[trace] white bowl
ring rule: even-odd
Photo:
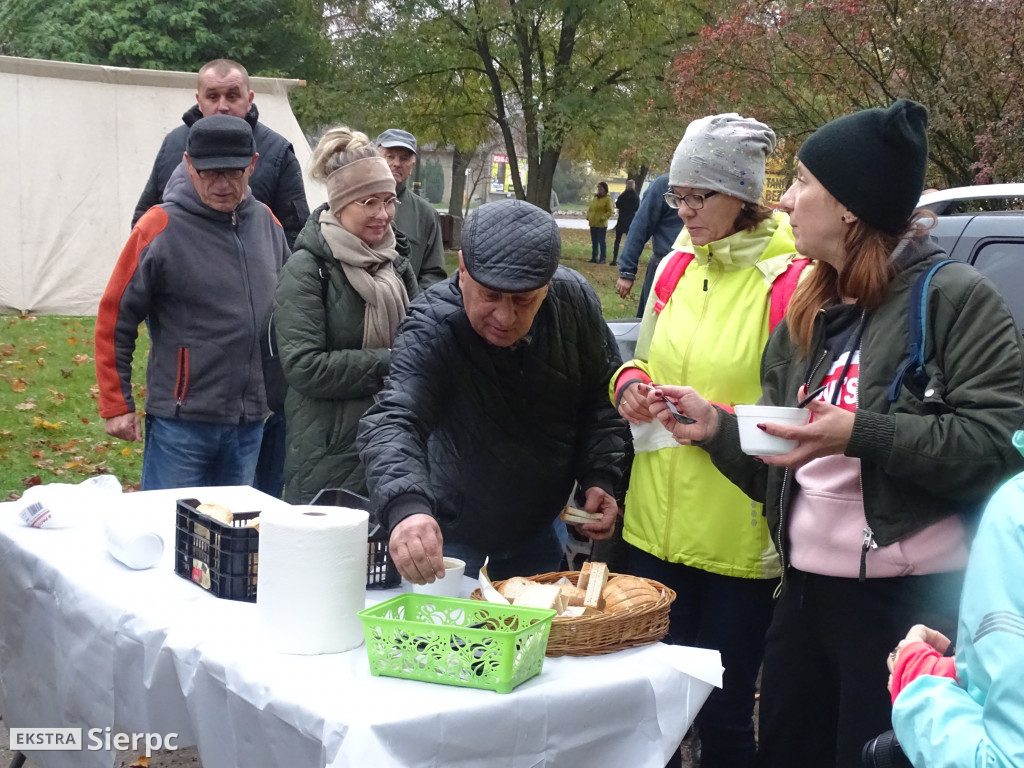
[[[428,584],[410,584],[414,593],[445,597],[459,597],[466,565],[463,560],[445,556],[443,560],[445,571],[445,578],[437,579]]]
[[[738,421],[741,449],[747,454],[757,456],[770,456],[784,454],[796,448],[799,442],[771,435],[757,428],[757,424],[771,423],[792,426],[801,426],[808,423],[811,415],[809,409],[792,407],[749,405],[738,405],[734,408]]]

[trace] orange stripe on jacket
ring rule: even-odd
[[[97,380],[100,395],[99,410],[101,418],[110,418],[132,411],[122,392],[121,379],[117,367],[115,336],[123,294],[137,271],[140,253],[167,227],[169,219],[164,209],[156,205],[140,218],[122,250],[100,302],[96,321],[94,347]]]

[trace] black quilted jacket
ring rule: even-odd
[[[388,384],[360,422],[358,442],[375,508],[390,527],[411,514],[425,512],[435,515],[443,534],[490,552],[511,550],[550,525],[568,499],[574,480],[585,487],[598,486],[612,494],[623,468],[625,424],[605,396],[608,380],[620,362],[615,342],[602,318],[599,299],[584,278],[574,271],[559,266],[528,337],[510,349],[491,346],[469,324],[455,276],[432,287],[412,303],[393,350]]]

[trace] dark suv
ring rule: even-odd
[[[931,234],[952,259],[970,263],[987,276],[1002,293],[1020,329],[1024,334],[1024,183],[953,188],[926,194],[921,198],[920,207],[929,209],[938,216],[938,221]],[[624,361],[633,358],[639,327],[638,319],[622,319],[607,321],[615,336]]]

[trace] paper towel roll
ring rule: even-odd
[[[294,654],[322,654],[342,652],[359,646],[363,642],[362,624],[356,613],[364,608],[367,561],[368,512],[339,507],[317,506],[295,506],[265,510],[261,516],[257,605],[260,623],[268,644],[277,651]]]

